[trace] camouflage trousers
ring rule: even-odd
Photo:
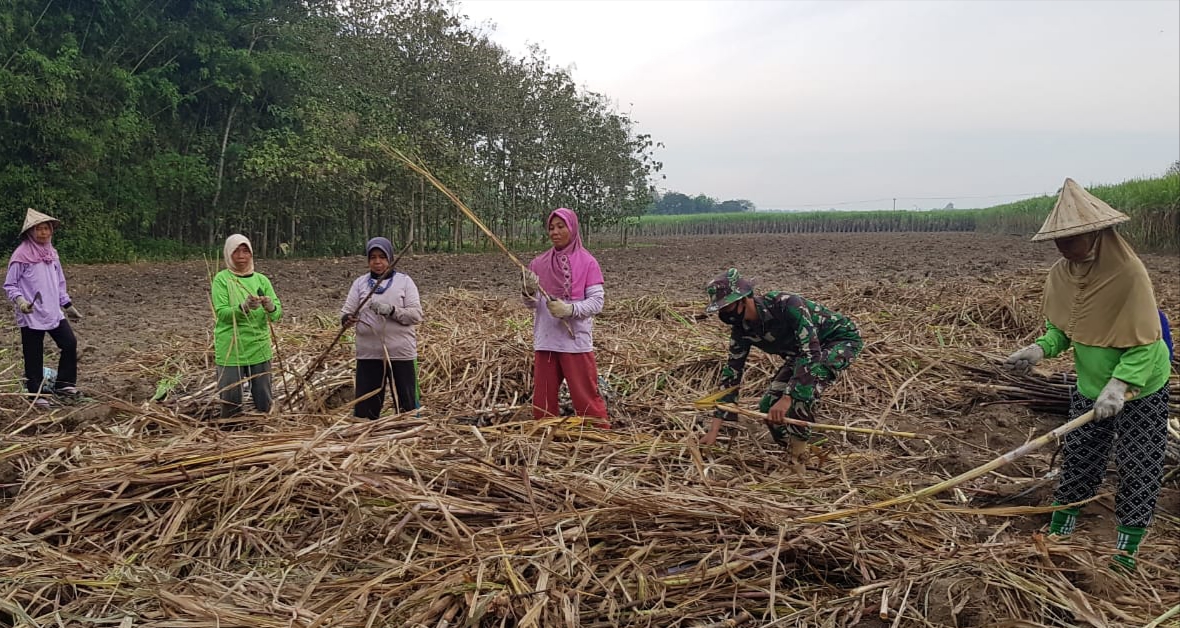
[[[848,367],[863,348],[863,341],[859,338],[849,338],[834,341],[822,347],[820,361],[811,365],[811,371],[815,376],[814,381],[805,386],[796,385],[795,390],[809,395],[809,399],[805,401],[793,399],[787,417],[792,419],[809,422],[815,422],[814,414],[815,406],[824,389],[836,380],[839,373]],[[760,401],[760,410],[765,413],[786,394],[791,374],[795,372],[797,359],[786,361],[777,373],[768,391]],[[809,439],[811,432],[810,428],[793,425],[767,425],[773,439],[781,446],[788,446],[791,437],[803,440]]]

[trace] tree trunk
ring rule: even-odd
[[[225,161],[228,143],[228,138],[231,128],[233,119],[236,113],[238,104],[236,101],[231,108],[227,117],[221,144],[216,178],[215,191],[210,207],[211,219],[207,245],[213,247],[218,214],[218,205],[223,185]]]

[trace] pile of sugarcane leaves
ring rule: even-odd
[[[530,413],[531,333],[529,314],[515,303],[457,291],[432,297],[419,335],[423,408],[365,423],[350,418],[352,339],[324,351],[336,332],[334,319],[277,329],[282,355],[275,383],[278,405],[271,414],[219,419],[212,410],[213,376],[204,331],[112,368],[112,377],[154,368],[162,384],[158,401],[103,399],[81,420],[75,407],[40,416],[8,406],[0,452],[0,624],[25,626],[216,627],[411,626],[1174,626],[1180,600],[1180,525],[1173,496],[1160,508],[1134,575],[1107,570],[1113,538],[1080,530],[1071,541],[1050,541],[1039,534],[1047,508],[978,499],[1044,481],[1055,445],[937,495],[881,509],[870,505],[926,487],[1005,453],[985,446],[985,434],[969,428],[984,403],[1046,398],[987,387],[1020,388],[997,369],[1001,356],[1036,336],[1040,279],[1015,277],[918,285],[836,283],[812,296],[858,320],[868,345],[849,373],[825,393],[820,422],[922,433],[915,439],[816,430],[805,474],[794,474],[757,421],[728,425],[716,446],[699,445],[705,417],[691,402],[713,391],[725,349],[725,330],[694,303],[645,298],[611,302],[596,324],[597,361],[611,392],[612,431],[594,429],[571,417],[534,421]],[[741,405],[752,407],[778,363],[754,352]]]

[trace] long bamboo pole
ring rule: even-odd
[[[985,464],[932,486],[904,495],[864,506],[804,517],[798,521],[810,523],[833,521],[865,512],[908,503],[940,493],[972,479],[982,476],[1004,465],[1008,464],[1073,431],[1094,420],[1094,411],[1090,410],[1082,415],[1019,447]]]
[[[829,424],[815,423],[793,419],[784,418],[779,423],[794,425],[818,430],[857,433],[895,437],[925,439],[930,436],[908,432],[889,431]],[[767,414],[729,404],[717,404],[717,408],[724,411],[742,415],[760,420],[766,423],[770,423]]]
[[[459,210],[465,215],[506,255],[523,271],[527,271],[528,267],[519,260],[503,243],[456,194],[449,189],[422,165],[412,160],[399,150],[391,147],[383,142],[378,142],[378,146],[392,157],[403,163],[412,170],[422,176],[454,203]],[[569,334],[573,338],[574,333],[568,320],[562,319],[562,323]],[[553,298],[538,284],[538,291],[549,301]]]

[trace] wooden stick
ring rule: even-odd
[[[1144,626],[1144,628],[1156,628],[1161,625],[1166,621],[1180,614],[1180,604],[1177,604],[1163,614]]]
[[[901,496],[861,507],[846,509],[818,515],[803,517],[800,521],[810,523],[832,521],[869,511],[912,502],[922,498],[935,495],[970,480],[986,474],[1001,466],[1012,462],[1038,449],[1048,443],[1054,441],[1088,423],[1094,419],[1094,411],[1090,410],[1077,418],[1064,424],[1041,436],[985,464],[932,486]]]
[[[814,423],[798,420],[785,418],[780,421],[781,424],[788,424],[820,430],[848,432],[907,438],[929,439],[928,436],[916,433],[879,430],[868,428],[860,428],[828,424]],[[718,409],[758,419],[766,423],[771,423],[766,414],[756,411],[750,410],[729,404],[716,404]]]
[[[387,145],[383,142],[378,142],[378,146],[388,154],[403,163],[412,170],[425,178],[437,189],[450,199],[462,213],[468,217],[491,241],[521,269],[527,271],[528,267],[520,261],[478,217],[458,196],[449,189],[422,165],[412,160],[400,151]],[[575,336],[570,322],[565,319],[561,319],[564,326],[571,338]],[[549,300],[554,299],[538,284],[538,291]]]

